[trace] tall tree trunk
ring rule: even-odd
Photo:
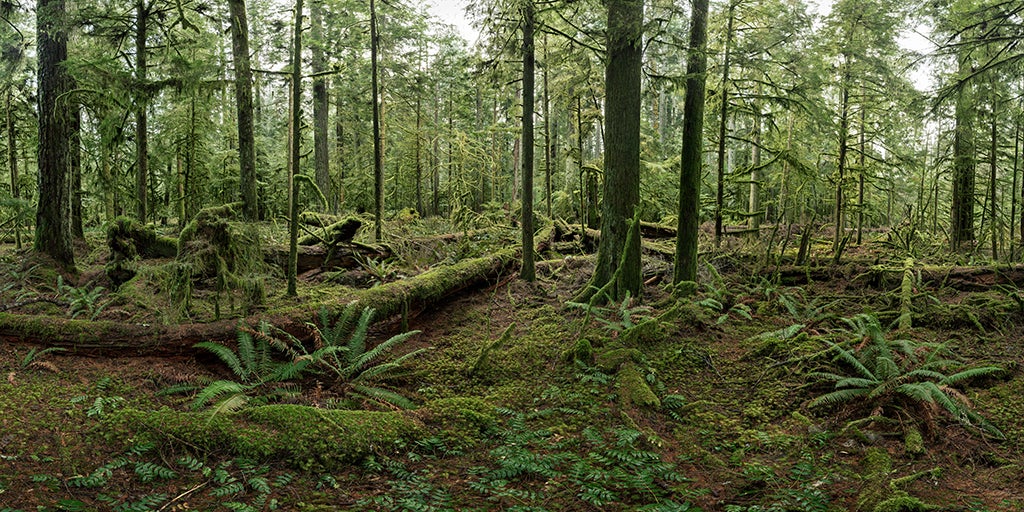
[[[85,240],[82,205],[82,159],[81,136],[81,106],[71,98],[67,98],[70,113],[69,118],[71,122],[69,129],[69,170],[71,181],[70,202],[70,214],[73,237],[80,240]],[[69,90],[75,89],[74,79],[70,78]]]
[[[149,10],[145,0],[140,0],[136,6],[136,89],[137,93],[135,109],[136,125],[136,182],[137,216],[140,222],[146,223],[148,216],[148,119],[147,114],[149,94],[147,85],[147,39]]]
[[[641,77],[644,0],[608,0],[605,126],[606,133],[604,159],[605,174],[600,239],[596,266],[589,293],[609,285],[607,296],[613,300],[622,300],[628,295],[638,297],[641,290],[640,246],[639,227],[631,224],[640,221],[635,215],[639,201],[640,177],[640,157]]]
[[[1015,120],[1014,141],[1013,166],[1013,183],[1011,188],[1013,197],[1011,204],[1011,213],[1009,222],[1011,257],[1011,261],[1016,261],[1017,257],[1016,248],[1014,241],[1014,224],[1017,214],[1018,193],[1020,150],[1021,121],[1018,115]],[[1024,242],[1024,220],[1022,220],[1021,226],[1022,230],[1021,237],[1022,242]],[[1020,199],[1024,199],[1024,195],[1022,195]],[[1024,214],[1024,208],[1020,211]]]
[[[761,218],[760,186],[761,176],[761,114],[759,104],[755,101],[753,107],[753,120],[751,154],[751,165],[750,182],[748,206],[750,216],[748,225],[752,232],[752,236],[756,239],[760,230]],[[757,88],[757,93],[760,97],[760,83]]]
[[[252,76],[249,45],[247,14],[245,0],[229,0],[233,63],[235,70],[235,94],[237,114],[238,146],[240,170],[240,192],[243,205],[243,216],[249,220],[258,220],[257,179],[255,161],[254,119],[252,89]]]
[[[375,217],[374,232],[376,241],[382,241],[382,225],[384,188],[380,115],[379,80],[378,60],[379,36],[377,25],[376,0],[370,0],[371,66],[372,114],[373,145],[374,157],[373,165],[374,173],[374,213]]]
[[[708,0],[693,0],[688,53],[686,91],[684,107],[677,237],[673,283],[678,284],[684,281],[697,281],[697,250],[699,230],[699,197],[702,168],[702,155],[706,68],[706,49]]]
[[[297,296],[297,263],[298,257],[297,250],[298,228],[298,186],[295,177],[299,170],[301,149],[300,145],[301,139],[301,99],[302,25],[303,0],[296,0],[294,18],[293,50],[291,63],[290,148],[290,158],[288,188],[289,198],[289,254],[286,272],[287,278],[287,296]]]
[[[730,111],[729,106],[729,83],[731,56],[730,52],[733,33],[735,2],[731,1],[728,8],[728,15],[721,86],[721,106],[718,135],[719,137],[718,146],[717,179],[715,211],[715,227],[714,242],[716,247],[720,246],[723,230],[724,188],[726,169],[727,125]]]
[[[990,149],[989,202],[991,206],[990,210],[991,238],[991,254],[994,261],[999,259],[998,251],[999,235],[1000,232],[998,218],[997,185],[998,130],[998,117],[997,113],[998,101],[996,97],[993,97],[991,118]]]
[[[17,154],[17,131],[15,123],[13,108],[13,87],[8,87],[5,99],[6,114],[7,156],[10,174],[10,190],[12,198],[16,200],[20,198],[18,161]],[[21,229],[23,224],[20,220],[16,220],[14,228],[16,248],[20,250],[22,248]]]
[[[59,264],[70,269],[75,268],[70,217],[70,198],[68,150],[70,135],[70,111],[62,103],[69,90],[70,83],[64,64],[67,59],[66,13],[64,0],[37,0],[38,112],[38,193],[34,249],[50,256]]]
[[[955,108],[955,121],[953,151],[953,165],[951,215],[951,242],[955,251],[961,250],[963,244],[974,240],[975,145],[973,129],[974,114],[973,83],[964,83],[957,93]],[[970,73],[971,67],[969,56],[961,55],[958,60],[959,64],[958,76],[965,77]]]
[[[346,161],[344,151],[344,140],[345,134],[343,118],[343,107],[344,105],[341,86],[337,85],[341,81],[335,81],[337,91],[335,95],[335,117],[334,121],[335,129],[335,140],[338,168],[338,175],[336,197],[332,204],[332,210],[336,214],[344,203],[345,197]]]
[[[845,210],[844,183],[847,164],[849,125],[849,83],[851,79],[849,68],[849,56],[843,55],[841,82],[840,114],[838,138],[837,177],[835,188],[834,214],[833,218],[834,222],[833,256],[837,262],[841,255],[843,242],[845,235]]]
[[[334,210],[337,206],[335,196],[330,186],[330,166],[328,132],[329,111],[328,84],[324,51],[325,42],[323,35],[323,9],[322,0],[317,0],[310,3],[311,27],[312,71],[314,75],[312,86],[313,102],[314,162],[316,183],[321,192],[328,200],[328,204],[321,207],[325,209],[330,208]]]
[[[545,192],[546,214],[549,218],[552,217],[552,164],[554,159],[552,149],[552,135],[550,113],[550,92],[548,75],[549,73],[550,62],[548,55],[547,34],[545,33],[543,39],[544,48],[543,87],[543,106],[545,150]]]
[[[523,139],[521,220],[522,226],[522,267],[519,276],[524,280],[530,282],[535,281],[534,252],[533,178],[534,168],[534,131],[535,77],[534,9],[533,0],[526,0],[523,9],[523,72],[522,141]]]

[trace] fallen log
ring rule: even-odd
[[[913,269],[915,276],[919,276],[917,286],[926,286],[939,289],[946,288],[970,292],[989,290],[995,286],[1001,285],[1024,287],[1024,265],[1013,265],[983,266],[922,266]],[[899,286],[902,280],[904,268],[898,266],[842,264],[844,265],[815,267],[805,266],[782,266],[777,271],[781,283],[790,286],[802,285],[815,281],[829,281],[835,279],[846,279],[850,284],[873,288],[887,288]]]
[[[315,321],[319,308],[338,310],[352,302],[376,309],[375,323],[388,321],[401,314],[413,315],[436,306],[449,296],[468,289],[497,281],[502,276],[514,271],[518,261],[518,251],[506,250],[484,257],[461,261],[456,264],[436,267],[419,275],[365,290],[355,290],[340,299],[306,302],[267,312],[258,316],[196,324],[164,325],[79,320],[53,316],[0,313],[0,341],[62,347],[74,354],[111,357],[183,355],[193,353],[193,344],[204,341],[232,342],[240,324],[255,326],[263,319],[301,339],[309,337],[307,322]]]
[[[336,269],[352,269],[360,266],[360,259],[387,259],[393,256],[389,248],[382,246],[370,246],[362,244],[346,244],[330,250],[321,246],[298,246],[297,270],[300,275],[315,269],[329,270]],[[281,246],[265,248],[263,255],[265,262],[284,268],[287,264],[288,254],[288,248]]]

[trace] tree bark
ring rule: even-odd
[[[71,122],[70,111],[64,102],[69,91],[70,83],[64,64],[67,59],[66,13],[64,0],[39,0],[37,6],[38,98],[39,103],[38,140],[38,193],[34,249],[53,258],[56,263],[70,269],[75,268],[70,217],[70,183],[68,154]]]
[[[536,278],[533,246],[534,231],[533,198],[534,145],[535,61],[535,50],[534,33],[535,25],[533,0],[526,0],[523,9],[523,44],[522,48],[523,62],[523,98],[521,127],[523,144],[521,221],[522,227],[522,267],[519,276],[524,280],[532,283]]]
[[[328,89],[328,78],[323,75],[326,70],[324,50],[325,41],[323,35],[323,9],[322,0],[311,1],[310,7],[311,19],[311,29],[312,71],[314,75],[312,86],[313,100],[313,116],[315,181],[322,194],[329,199],[328,204],[320,207],[335,209],[335,195],[331,189],[328,135],[328,116],[329,112]]]
[[[382,238],[382,224],[384,192],[384,186],[380,116],[379,79],[378,61],[379,37],[377,23],[376,0],[370,0],[371,65],[372,113],[372,120],[374,160],[373,164],[374,172],[374,211],[375,219],[374,230],[375,240],[379,242]]]
[[[733,29],[735,6],[735,2],[730,1],[728,9],[728,15],[721,86],[721,106],[718,135],[717,169],[715,215],[715,227],[714,242],[716,247],[720,247],[723,231],[724,189],[726,170],[727,126],[730,111],[729,106],[729,75],[731,59],[730,51],[733,34]]]
[[[148,211],[148,117],[147,113],[149,92],[147,86],[147,41],[149,9],[145,0],[140,0],[136,6],[136,98],[135,112],[136,124],[136,181],[137,216],[141,223],[147,223]]]
[[[957,92],[955,108],[955,121],[953,151],[953,168],[951,212],[951,240],[954,252],[960,250],[963,244],[974,240],[975,149],[973,127],[974,114],[973,85],[965,82]],[[958,76],[965,77],[970,73],[971,65],[969,56],[961,55],[958,60],[959,64]]]
[[[678,284],[684,281],[697,281],[697,252],[699,229],[699,217],[700,185],[702,169],[703,126],[706,68],[706,49],[708,0],[693,0],[687,66],[686,93],[684,107],[677,237],[673,283]]]
[[[257,178],[255,164],[254,120],[252,90],[252,76],[249,43],[249,35],[245,0],[229,0],[233,60],[235,71],[235,94],[237,114],[238,146],[240,170],[240,191],[243,204],[243,214],[246,219],[253,221],[258,219]]]
[[[290,158],[288,187],[289,197],[289,252],[288,265],[286,269],[287,281],[287,296],[297,296],[297,258],[298,220],[298,185],[295,180],[295,176],[299,172],[300,158],[301,126],[301,100],[302,18],[303,0],[296,0],[294,26],[291,83],[291,103]]]
[[[605,174],[601,226],[602,235],[598,251],[598,262],[589,288],[590,293],[610,284],[608,296],[613,300],[622,300],[628,295],[639,297],[642,284],[640,261],[640,236],[628,236],[639,203],[640,175],[640,136],[642,44],[644,0],[609,0],[608,4],[608,20],[605,119],[606,145],[604,155]]]
[[[20,198],[20,193],[18,183],[19,179],[19,175],[17,153],[17,131],[15,123],[13,108],[13,87],[8,87],[5,100],[6,114],[5,118],[7,141],[7,157],[9,166],[10,178],[10,190],[12,198],[16,200]],[[21,230],[22,223],[19,219],[15,224],[14,232],[16,247],[19,251],[22,247]]]

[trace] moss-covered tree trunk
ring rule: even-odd
[[[18,185],[18,177],[19,175],[17,153],[17,132],[14,120],[13,105],[13,87],[8,87],[5,99],[6,114],[7,156],[10,174],[10,190],[12,198],[16,200],[20,198],[20,193]],[[21,221],[16,221],[14,230],[16,247],[19,251],[22,247],[21,232]]]
[[[258,220],[257,178],[255,164],[255,149],[251,63],[249,53],[248,26],[245,0],[229,0],[230,16],[230,26],[232,38],[232,53],[235,71],[235,94],[237,114],[238,146],[240,170],[240,192],[243,205],[243,214],[247,220]]]
[[[291,84],[291,113],[289,182],[289,252],[288,265],[286,270],[287,280],[287,296],[297,296],[297,270],[298,210],[298,184],[294,178],[299,171],[301,147],[301,105],[302,19],[303,0],[296,0],[294,24]]]
[[[630,225],[639,202],[640,178],[640,81],[641,77],[643,17],[644,5],[643,0],[609,0],[608,4],[608,18],[605,119],[606,143],[604,160],[605,174],[601,228],[602,234],[598,251],[598,260],[588,294],[609,284],[608,297],[619,301],[627,295],[638,296],[642,285],[640,262],[640,236],[629,237]]]
[[[67,94],[70,84],[64,64],[67,59],[66,13],[64,0],[39,0],[37,7],[38,97],[39,118],[38,125],[38,198],[36,214],[35,250],[50,256],[59,264],[70,268],[74,267],[74,258],[70,218],[70,183],[68,155],[70,135],[70,110],[61,106],[61,99]]]
[[[694,0],[690,28],[689,55],[687,62],[687,72],[686,95],[684,105],[680,179],[680,187],[675,264],[673,280],[675,284],[685,281],[697,281],[697,253],[699,221],[699,196],[702,166],[703,126],[706,68],[706,47],[708,0]]]
[[[137,217],[141,222],[146,223],[148,215],[148,94],[145,86],[147,79],[147,46],[149,10],[145,0],[140,0],[136,5],[136,31],[135,35],[136,51],[135,61],[136,97],[135,111],[136,165],[136,183]]]
[[[523,147],[522,170],[522,200],[521,205],[522,223],[522,266],[520,276],[524,281],[534,281],[536,278],[534,262],[533,240],[534,236],[533,193],[534,151],[535,48],[534,39],[535,20],[533,0],[527,0],[523,7],[523,45],[522,49],[523,61],[523,84],[522,131]]]
[[[950,236],[953,250],[960,250],[963,244],[974,240],[974,200],[975,178],[974,109],[973,84],[964,82],[956,94],[954,139],[953,144],[953,165]],[[965,77],[971,72],[971,61],[968,55],[961,55],[958,60],[959,64],[958,76]]]
[[[315,181],[322,194],[329,200],[327,205],[320,205],[325,209],[329,208],[336,209],[336,195],[332,192],[330,184],[330,169],[328,135],[328,115],[329,111],[328,90],[328,83],[324,50],[326,42],[323,36],[323,8],[322,1],[314,1],[310,3],[311,25],[312,72],[314,76],[312,85],[313,101],[313,126]]]
[[[373,144],[374,159],[373,163],[374,177],[374,211],[375,219],[374,230],[375,240],[380,241],[382,237],[382,224],[384,192],[384,186],[380,116],[379,77],[378,59],[379,37],[377,24],[376,1],[370,0],[371,78],[372,116]]]

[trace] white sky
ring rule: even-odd
[[[465,15],[465,8],[468,2],[467,0],[426,0],[429,12],[446,23],[455,26],[460,35],[470,43],[474,43],[477,39],[478,31],[472,27]]]

